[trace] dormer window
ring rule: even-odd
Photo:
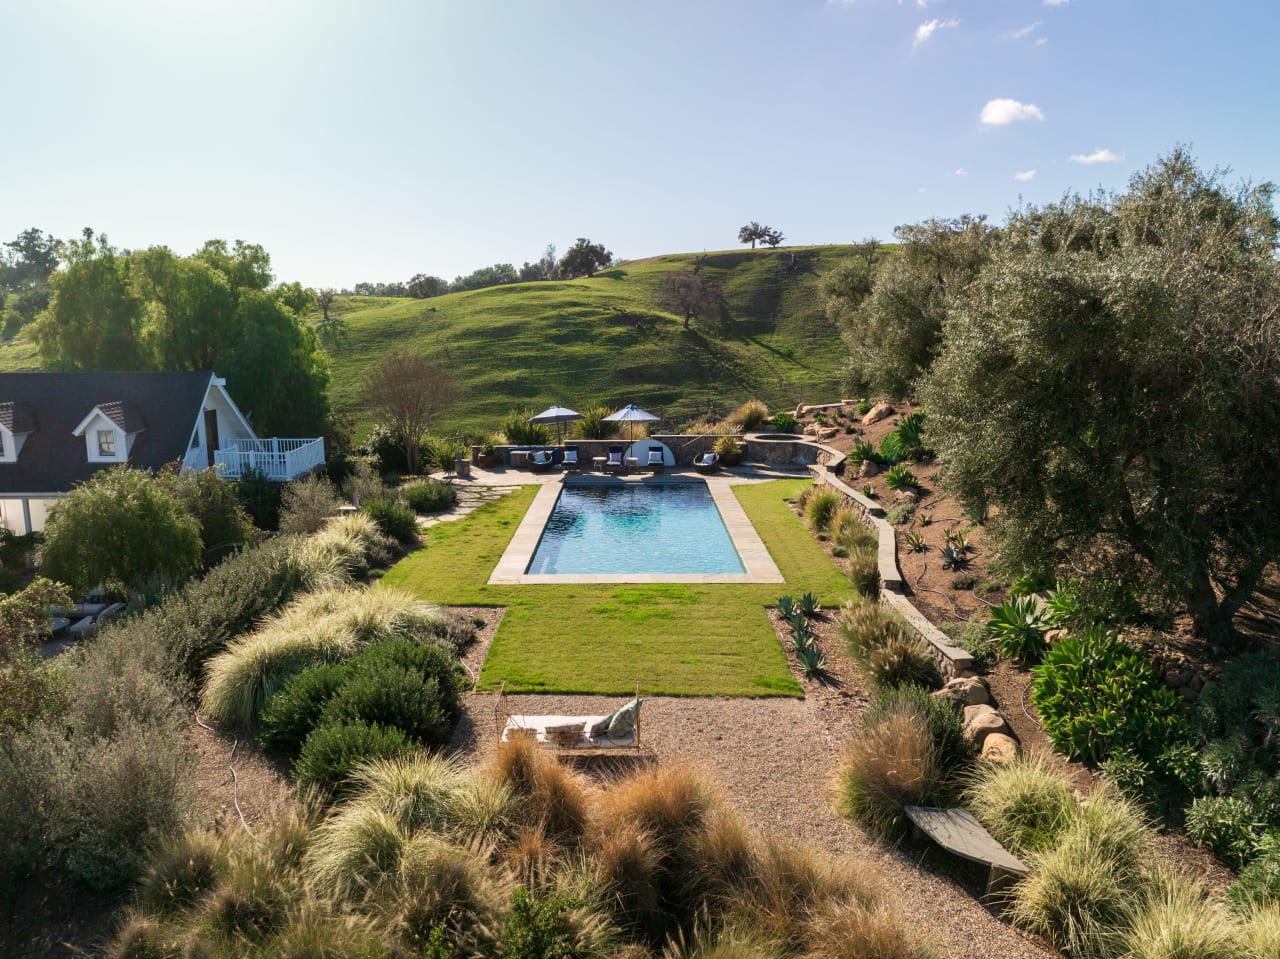
[[[104,458],[116,458],[116,432],[111,429],[99,429],[97,433],[98,455]]]
[[[98,404],[73,431],[74,435],[82,437],[85,443],[87,460],[91,463],[122,463],[127,461],[138,434],[145,428],[139,412],[130,404],[117,401]]]

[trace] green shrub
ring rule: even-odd
[[[1105,759],[1113,749],[1126,746],[1141,756],[1154,755],[1167,745],[1185,740],[1187,733],[1183,701],[1164,684],[1157,670],[1136,650],[1121,641],[1115,634],[1094,627],[1080,634],[1067,636],[1052,647],[1035,671],[1031,698],[1055,747],[1069,756],[1095,762]]]
[[[896,464],[904,460],[918,460],[926,457],[930,454],[922,442],[922,430],[925,417],[924,412],[916,412],[900,420],[895,429],[884,437],[880,445],[879,456],[885,462]]]
[[[351,676],[350,665],[322,664],[307,668],[287,680],[281,688],[268,699],[261,713],[258,741],[265,753],[280,761],[291,763],[296,759],[308,735],[320,722],[326,706],[340,688]]]
[[[758,400],[749,400],[741,405],[728,417],[746,432],[753,432],[769,420],[769,414],[766,405]]]
[[[1247,801],[1233,797],[1199,797],[1193,801],[1186,818],[1186,834],[1195,842],[1212,850],[1216,856],[1239,870],[1251,858],[1261,830],[1253,808]]]
[[[187,512],[198,521],[202,546],[202,562],[206,567],[214,565],[232,550],[254,540],[255,532],[253,522],[239,500],[235,484],[222,478],[214,469],[180,473],[173,469],[164,469],[156,475],[156,482],[166,487],[180,501]]]
[[[885,520],[892,525],[901,525],[910,521],[916,513],[916,504],[909,502],[899,502],[889,507],[885,513]]]
[[[713,451],[717,456],[724,457],[731,457],[740,455],[743,451],[742,442],[736,435],[725,435],[719,437],[715,442],[713,446]],[[810,490],[814,489],[810,486]]]
[[[773,417],[772,421],[773,431],[780,433],[795,433],[797,428],[797,422],[796,418],[793,414],[785,412],[780,412]]]
[[[832,518],[844,503],[844,498],[839,492],[830,487],[823,486],[819,488],[809,497],[805,507],[806,519],[811,528],[816,532],[822,534],[827,533],[830,527]]]
[[[918,478],[908,469],[900,464],[892,467],[884,474],[884,480],[889,489],[896,491],[912,488],[918,486]]]
[[[405,486],[401,491],[405,500],[414,511],[419,514],[438,512],[449,509],[456,503],[457,497],[456,491],[452,485],[434,479]]]
[[[1033,597],[1012,597],[1001,605],[992,609],[988,627],[1002,656],[1019,658],[1025,663],[1034,665],[1042,659],[1047,648],[1045,636],[1050,627],[1050,620]]]
[[[263,471],[250,468],[243,471],[234,485],[236,497],[254,524],[260,529],[273,532],[278,529],[281,494],[281,485],[269,479]]]
[[[375,522],[382,533],[404,543],[414,542],[418,536],[417,518],[413,510],[389,498],[366,500],[362,505],[363,511]]]
[[[502,423],[502,432],[506,438],[508,444],[519,446],[539,446],[549,444],[551,435],[547,425],[528,423],[530,414],[526,411],[512,411]]]
[[[848,462],[855,464],[860,464],[865,461],[869,461],[878,463],[881,461],[879,454],[874,446],[870,443],[864,440],[857,440],[847,456]]]
[[[517,887],[512,894],[512,907],[502,933],[502,949],[496,954],[501,959],[590,959],[590,953],[579,945],[573,933],[573,926],[568,913],[582,904],[576,900],[559,896],[534,899],[523,887]]]
[[[341,502],[335,489],[328,479],[316,476],[309,476],[285,485],[281,494],[281,508],[279,518],[279,528],[282,533],[306,535],[318,532],[337,514]]]
[[[1047,851],[1055,845],[1074,821],[1078,811],[1078,804],[1068,783],[1039,757],[1023,756],[1013,763],[1005,765],[984,765],[964,794],[965,805],[997,840],[1018,856]]]
[[[973,657],[974,665],[980,670],[984,671],[990,669],[996,661],[998,652],[994,640],[989,631],[985,622],[978,620],[970,620],[965,622],[941,624],[939,627],[955,645],[966,651]]]
[[[1227,900],[1238,912],[1245,912],[1250,906],[1274,906],[1280,903],[1280,842],[1275,841],[1277,834],[1270,834],[1259,843],[1259,855],[1239,872],[1238,880],[1226,891]]]
[[[399,729],[416,742],[433,748],[442,746],[448,742],[459,713],[459,670],[448,654],[438,647],[418,644],[418,649],[435,661],[423,669],[408,667],[396,662],[390,653],[373,658],[357,657],[352,674],[329,701],[324,712],[326,722],[341,724],[359,722]]]
[[[616,434],[617,423],[604,419],[612,412],[606,407],[596,406],[582,411],[582,418],[576,422],[577,435],[582,439],[597,440],[609,439]]]
[[[294,769],[295,781],[300,792],[312,787],[339,798],[351,791],[348,781],[359,764],[378,759],[390,759],[406,755],[412,751],[414,745],[402,731],[358,722],[349,724],[324,724],[315,728],[305,741]]]
[[[863,549],[878,550],[878,535],[875,529],[863,522],[861,515],[856,509],[847,506],[843,506],[832,515],[829,527],[829,534],[834,541],[851,553]]]

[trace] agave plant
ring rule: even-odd
[[[873,445],[863,440],[858,440],[848,455],[848,461],[856,463],[860,463],[864,461],[877,461],[878,455]]]
[[[798,623],[792,622],[792,628],[793,632],[791,642],[794,650],[799,651],[804,648],[814,645],[814,637],[809,631],[807,626],[804,622]]]
[[[807,628],[807,618],[801,609],[797,606],[793,606],[791,613],[788,615],[787,620],[794,631],[802,631]]]
[[[796,652],[797,660],[803,668],[807,679],[824,673],[827,662],[824,656],[816,645],[811,644],[804,647],[797,647]]]
[[[916,486],[918,482],[917,477],[905,466],[898,464],[889,469],[885,475],[885,483],[891,489],[896,491]]]
[[[869,499],[875,499],[877,495],[872,484],[864,484],[861,490],[862,495]]]
[[[1032,597],[1013,597],[1000,606],[993,608],[989,628],[1001,655],[1011,657],[1015,656],[1029,663],[1036,663],[1042,658],[1047,647],[1045,635],[1052,625],[1050,617]]]
[[[785,619],[790,619],[793,612],[796,608],[795,600],[789,595],[781,595],[777,601],[777,608],[781,617]]]
[[[923,537],[919,532],[913,531],[908,531],[903,538],[903,544],[910,552],[927,552],[929,548],[925,542]]]
[[[929,526],[932,522],[932,517],[929,513],[919,512],[916,517],[917,524],[922,527]]]
[[[800,597],[799,608],[804,615],[810,617],[814,617],[820,614],[822,609],[814,595],[807,592]]]
[[[1045,605],[1047,617],[1055,626],[1081,622],[1086,619],[1086,611],[1080,597],[1079,584],[1068,581],[1060,584],[1057,589],[1051,591]]]
[[[964,554],[968,549],[967,536],[968,530],[956,527],[952,527],[944,532],[944,542],[952,547],[957,554]]]
[[[967,558],[950,544],[947,544],[942,547],[940,554],[943,568],[949,570],[963,570],[968,564]]]

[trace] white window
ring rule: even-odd
[[[116,435],[114,430],[106,429],[97,431],[98,455],[105,458],[116,457]]]

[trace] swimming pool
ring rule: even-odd
[[[744,574],[745,568],[707,485],[702,482],[660,483],[655,482],[564,484],[552,509],[525,572],[531,575],[597,574]]]

